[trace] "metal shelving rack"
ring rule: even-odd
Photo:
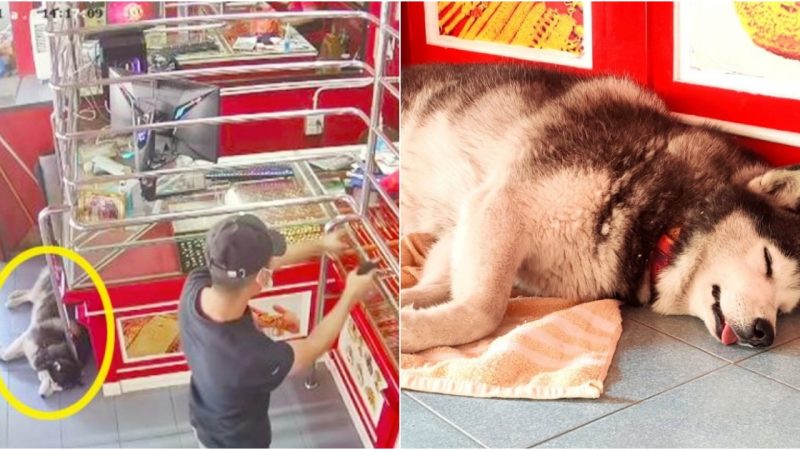
[[[385,300],[398,309],[397,287],[399,278],[398,255],[370,219],[376,192],[379,206],[393,215],[393,220],[398,221],[398,206],[382,188],[373,175],[375,154],[380,139],[398,157],[400,149],[381,131],[381,114],[385,92],[399,99],[398,77],[385,74],[388,45],[399,46],[399,32],[389,24],[395,2],[382,2],[379,17],[364,11],[267,12],[239,14],[218,14],[148,20],[135,23],[83,28],[78,13],[62,19],[49,18],[46,32],[51,52],[52,73],[50,84],[55,93],[52,123],[63,204],[49,206],[40,213],[39,220],[43,243],[71,248],[83,254],[103,252],[108,253],[96,264],[101,266],[129,249],[177,239],[175,235],[151,240],[139,239],[152,228],[164,222],[313,204],[321,205],[326,214],[324,231],[348,224],[357,224],[360,233],[347,226],[361,259],[377,253],[381,267],[375,281]],[[85,37],[91,33],[158,27],[173,31],[181,27],[214,26],[231,20],[298,19],[359,19],[375,29],[374,66],[362,60],[261,63],[191,69],[133,75],[111,79],[88,76],[81,52]],[[362,168],[365,176],[360,197],[327,194],[309,163],[315,159],[332,156],[336,152],[310,149],[273,154],[263,153],[244,163],[234,158],[213,166],[164,169],[132,174],[84,176],[80,169],[80,148],[84,142],[147,130],[158,130],[198,124],[233,124],[321,116],[328,117],[345,115],[360,118],[367,128],[366,158]],[[120,129],[83,130],[79,120],[83,90],[121,83],[223,75],[316,70],[320,69],[355,70],[360,74],[347,78],[326,78],[221,88],[221,96],[310,88],[316,88],[312,109],[219,116],[218,117],[156,123]],[[99,222],[85,222],[77,215],[78,195],[81,190],[93,186],[168,175],[200,173],[223,166],[248,167],[265,163],[290,164],[294,167],[297,180],[304,185],[309,194],[303,197],[264,201],[232,206],[221,205],[200,210],[178,211],[158,211],[143,215]],[[372,86],[372,101],[369,112],[353,107],[317,108],[319,95],[326,90],[360,88]],[[52,281],[60,297],[60,311],[63,321],[72,320],[62,299],[68,290],[80,287],[82,279],[71,275],[70,266],[51,254],[47,259]],[[133,231],[120,242],[97,245],[92,243],[92,237],[111,230]],[[328,257],[323,255],[320,275],[316,318],[321,318],[324,305]],[[47,2],[46,8],[78,11],[76,2]],[[316,373],[312,370],[307,380],[307,388],[316,386]],[[341,269],[342,261],[332,261]],[[376,250],[366,251],[369,243]],[[356,154],[358,146],[348,150]]]

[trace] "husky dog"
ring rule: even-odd
[[[18,290],[11,293],[5,306],[11,309],[28,302],[33,303],[29,328],[14,340],[0,355],[4,361],[10,361],[25,356],[31,366],[37,373],[40,381],[39,394],[43,397],[48,397],[53,393],[81,385],[82,364],[74,355],[68,341],[65,326],[59,315],[57,301],[48,270],[43,269],[31,290]]]
[[[660,98],[627,80],[609,77],[587,78],[510,65],[418,66],[403,70],[401,141],[403,145],[401,203],[402,233],[431,233],[439,238],[429,253],[419,284],[401,292],[401,345],[404,352],[414,352],[435,346],[464,344],[489,335],[503,318],[513,286],[535,295],[591,300],[610,297],[650,306],[659,313],[698,316],[712,335],[724,343],[763,347],[773,344],[777,313],[791,311],[800,300],[800,166],[773,169],[715,129],[686,125],[673,118]]]

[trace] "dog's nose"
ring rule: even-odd
[[[743,340],[747,343],[755,347],[767,347],[773,344],[774,338],[774,329],[771,323],[765,319],[759,318],[754,321],[752,326]]]

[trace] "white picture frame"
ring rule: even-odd
[[[515,45],[496,43],[474,40],[462,39],[457,37],[440,34],[438,24],[438,11],[437,2],[424,1],[426,42],[430,45],[501,56],[518,59],[586,69],[591,69],[593,65],[592,2],[584,0],[583,5],[583,24],[584,30],[583,39],[584,53],[580,56],[571,54],[563,51],[531,48]]]
[[[278,305],[295,314],[299,320],[299,330],[295,333],[285,331],[279,332],[269,329],[264,329],[264,334],[276,341],[282,341],[306,337],[309,333],[312,293],[311,289],[302,291],[284,294],[270,295],[255,298],[248,303],[251,309],[255,311],[266,312],[274,312],[273,306]]]
[[[365,407],[366,412],[373,426],[377,426],[386,401],[384,395],[387,384],[357,325],[352,316],[349,316],[339,335],[337,346],[337,350],[355,385],[357,392]]]
[[[174,310],[172,311],[163,311],[143,313],[139,314],[127,315],[120,317],[116,317],[116,329],[120,346],[123,364],[133,363],[147,361],[160,360],[166,358],[176,357],[184,355],[179,346],[177,351],[151,354],[139,356],[131,356],[128,352],[128,342],[124,333],[124,322],[134,319],[138,319],[144,317],[169,316],[174,316],[174,320],[177,325],[178,318],[178,312]],[[176,337],[179,339],[179,335]]]
[[[800,60],[793,60],[775,55],[755,44],[741,25],[732,1],[717,1],[713,2],[676,2],[674,9],[674,69],[673,81],[783,98],[800,99]],[[710,22],[707,17],[715,17]]]

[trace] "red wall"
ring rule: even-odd
[[[366,128],[360,118],[349,116],[331,116],[325,119],[323,135],[306,136],[304,131],[305,119],[295,119],[275,121],[265,121],[223,126],[221,132],[221,146],[225,155],[243,154],[264,151],[289,150],[325,146],[356,144]],[[310,109],[312,105],[313,88],[289,92],[271,92],[238,96],[225,97],[220,108],[224,115],[264,112],[282,111],[294,109]],[[321,94],[319,108],[331,108],[353,106],[357,107],[368,113],[371,100],[370,94],[371,88],[330,91]]]
[[[35,169],[39,156],[52,152],[53,144],[50,121],[51,107],[40,107],[20,108],[6,111],[0,110],[0,133],[8,144],[14,149],[30,171],[36,174]],[[0,209],[0,238],[6,251],[14,250],[31,228],[31,223],[13,195],[12,188],[0,177],[0,198],[2,202]],[[28,212],[35,222],[38,213],[45,205],[43,190],[26,174],[4,146],[0,143],[0,165],[6,173]],[[3,259],[10,255],[0,255]]]
[[[560,70],[585,73],[626,75],[649,87],[662,96],[673,111],[786,131],[800,132],[800,101],[763,96],[674,82],[673,77],[673,4],[668,2],[619,2],[597,3],[593,4],[594,69],[588,70],[511,59],[503,57],[433,46],[426,43],[423,3],[419,2],[403,2],[403,32],[402,65],[436,62],[509,62],[552,67]],[[750,139],[740,139],[775,165],[800,162],[800,149],[784,145]]]
[[[13,45],[18,68],[18,75],[24,75],[35,74],[35,69],[32,52],[30,28],[28,17],[32,9],[32,2],[11,2],[9,7],[12,17],[16,14],[16,19],[12,21]]]

